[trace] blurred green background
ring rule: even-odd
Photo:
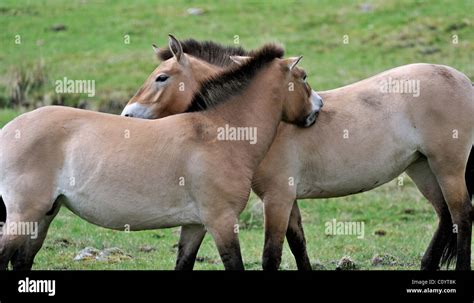
[[[117,113],[158,64],[150,44],[166,45],[168,32],[182,39],[212,40],[229,45],[237,44],[245,48],[255,48],[265,42],[278,42],[284,45],[288,55],[305,55],[301,65],[308,72],[310,85],[316,90],[327,90],[363,79],[390,68],[415,62],[428,62],[452,66],[474,80],[474,32],[473,27],[474,1],[410,1],[406,0],[364,1],[235,1],[32,1],[1,0],[0,6],[0,127],[22,112],[44,105],[61,104]],[[430,205],[419,193],[406,176],[401,186],[394,181],[371,192],[337,199],[308,200],[301,202],[310,256],[318,269],[335,269],[337,260],[349,255],[360,269],[418,269],[422,255],[436,227],[437,219]],[[84,222],[63,209],[53,224],[44,248],[38,255],[34,269],[72,268],[79,269],[173,269],[178,235],[177,229],[131,233],[122,233],[103,229]],[[259,269],[263,239],[261,206],[254,197],[242,216],[241,241],[247,269]],[[78,251],[88,245],[99,248],[118,247],[134,258],[108,262],[71,260]],[[340,221],[365,221],[366,237],[361,241],[354,236],[325,236],[324,223],[334,218]],[[54,83],[63,77],[96,81],[96,96],[90,98],[83,94],[55,94]],[[199,255],[197,269],[223,269],[211,238],[207,237]],[[290,269],[297,268],[286,245],[281,268]],[[371,263],[375,255],[385,256],[388,261],[376,266]],[[196,8],[197,14],[190,13],[189,8]]]

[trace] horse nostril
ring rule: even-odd
[[[126,114],[123,116],[128,117],[132,117],[132,115],[130,114]]]

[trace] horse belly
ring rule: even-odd
[[[93,224],[108,228],[119,230],[140,230],[164,228],[201,223],[196,203],[183,191],[168,192],[163,186],[155,186],[156,190],[134,191],[126,187],[118,188],[110,184],[101,185],[100,182],[96,182],[91,186],[87,185],[75,190],[67,190],[63,192],[63,199],[62,204],[83,219]]]
[[[364,153],[368,156],[362,159],[349,157],[344,161],[330,160],[319,163],[320,159],[315,158],[309,169],[302,170],[300,174],[300,179],[297,192],[298,198],[324,198],[339,197],[367,191],[389,182],[405,171],[407,167],[419,157],[415,150],[409,149],[400,149],[385,153]]]

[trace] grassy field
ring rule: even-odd
[[[96,96],[90,99],[85,95],[67,96],[75,100],[87,100],[93,109],[112,100],[124,104],[157,65],[150,44],[166,45],[168,33],[173,33],[179,38],[211,39],[226,44],[238,44],[246,48],[254,48],[265,42],[274,41],[282,43],[289,55],[305,55],[301,64],[309,75],[309,81],[314,89],[323,90],[339,87],[393,67],[414,62],[428,62],[450,65],[474,80],[474,34],[473,25],[474,1],[341,1],[335,0],[313,1],[244,1],[237,3],[226,1],[129,1],[25,1],[3,0],[0,5],[0,107],[9,105],[17,72],[32,69],[40,63],[46,78],[39,92],[31,91],[28,96],[36,102],[54,99],[54,81],[66,77],[73,79],[90,79],[96,81]],[[359,269],[418,269],[421,257],[435,229],[437,220],[431,207],[406,176],[402,187],[395,181],[367,193],[334,199],[300,201],[311,260],[318,268],[335,269],[337,260],[350,255]],[[44,246],[36,258],[34,269],[173,269],[179,229],[127,233],[108,230],[86,223],[64,208],[53,223]],[[242,216],[241,245],[247,269],[260,269],[263,233],[258,204],[252,202]],[[87,246],[98,248],[118,247],[133,258],[108,262],[94,261],[73,261],[74,255]],[[365,238],[360,240],[355,236],[326,236],[325,223],[333,219],[340,221],[365,221]],[[196,269],[223,269],[212,239],[207,235],[200,252]],[[25,109],[0,109],[0,127]],[[296,265],[286,244],[281,268],[295,269]],[[371,261],[374,255],[386,255],[394,261],[391,265],[372,266]],[[203,8],[204,14],[197,16],[187,15],[186,10],[192,7]],[[17,43],[18,34],[22,43]]]
[[[66,77],[73,79],[95,79],[97,95],[89,101],[93,103],[111,99],[118,99],[124,102],[142,83],[157,64],[150,44],[167,45],[167,33],[173,33],[179,38],[211,39],[226,44],[237,42],[243,47],[254,48],[267,41],[276,41],[285,45],[288,55],[304,55],[302,65],[310,76],[309,80],[313,87],[320,90],[335,88],[367,77],[378,72],[400,65],[416,62],[431,62],[449,65],[462,71],[470,78],[474,78],[474,34],[472,20],[474,1],[344,1],[334,0],[289,2],[285,1],[255,1],[235,3],[231,1],[134,1],[132,6],[129,1],[60,1],[56,0],[34,1],[3,0],[0,4],[0,42],[0,96],[7,98],[12,75],[11,71],[23,66],[27,70],[42,61],[49,80],[44,90],[54,93],[54,80]],[[205,13],[198,16],[187,15],[186,8],[201,7]],[[452,44],[453,35],[458,35],[458,44]],[[130,43],[126,45],[124,35],[129,35]],[[16,44],[16,35],[20,36],[21,44]],[[64,30],[56,30],[64,25]]]

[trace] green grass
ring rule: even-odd
[[[474,36],[473,25],[474,1],[345,1],[337,0],[309,1],[246,1],[235,3],[231,1],[132,1],[29,1],[3,0],[0,5],[0,101],[8,100],[12,71],[21,67],[28,68],[44,60],[48,77],[46,93],[54,94],[54,80],[63,78],[96,80],[97,96],[88,100],[93,104],[119,96],[119,102],[125,103],[158,63],[151,49],[151,44],[166,45],[168,33],[173,33],[179,38],[211,39],[226,44],[233,44],[238,35],[239,46],[254,48],[269,40],[283,43],[288,55],[305,55],[301,65],[308,72],[311,85],[318,90],[331,89],[362,79],[389,68],[414,62],[428,62],[450,65],[474,80]],[[334,199],[300,201],[311,260],[332,271],[336,267],[335,262],[344,256],[350,256],[361,269],[418,269],[421,256],[433,235],[437,221],[431,206],[408,180],[401,188],[393,182],[367,193]],[[108,230],[88,224],[64,208],[53,223],[46,241],[35,262],[34,269],[173,269],[179,229],[127,233]],[[263,238],[261,219],[247,211],[240,217],[249,228],[241,229],[240,236],[243,254],[247,269],[260,269]],[[93,261],[73,261],[75,254],[86,246],[99,248],[118,247],[134,258],[116,263]],[[327,236],[324,232],[326,221],[365,221],[365,239],[353,236]],[[212,239],[207,235],[200,252],[196,269],[223,269]],[[371,258],[377,254],[388,254],[399,260],[395,266],[371,266]],[[296,265],[286,244],[281,268],[295,269]],[[17,115],[18,110],[0,110],[0,127]],[[190,7],[200,7],[206,11],[202,16],[187,16],[186,9]],[[57,32],[49,29],[56,24],[64,24],[67,30]],[[140,250],[141,246],[150,246],[156,249],[148,253]],[[361,3],[370,3],[370,11],[363,12]],[[452,44],[453,34],[459,35],[459,44]],[[21,35],[22,44],[15,44],[15,35]],[[124,35],[130,35],[130,44],[124,44]],[[344,35],[349,35],[349,44],[343,44]]]
[[[8,122],[16,117],[19,113],[17,110],[9,109],[3,109],[1,110],[0,111],[0,128],[2,127]]]
[[[252,1],[235,3],[231,1],[182,1],[168,0],[157,3],[153,1],[61,1],[57,0],[35,1],[4,0],[0,4],[0,76],[0,96],[8,97],[9,72],[20,65],[31,66],[43,58],[49,77],[49,91],[54,92],[54,79],[96,79],[97,96],[90,101],[109,99],[111,94],[121,92],[123,103],[140,86],[157,64],[150,44],[167,45],[167,33],[173,33],[179,38],[211,39],[226,44],[233,44],[237,35],[241,46],[255,48],[265,42],[276,41],[284,44],[288,55],[305,55],[302,64],[310,76],[309,80],[312,86],[320,90],[333,88],[359,80],[395,66],[422,61],[451,65],[474,79],[474,34],[471,15],[474,11],[472,1],[343,1],[339,0],[307,1]],[[206,12],[200,16],[188,16],[185,10],[190,7],[202,7]],[[56,24],[65,24],[66,31],[53,31],[49,28]],[[362,3],[370,3],[372,11],[364,12],[360,7]],[[451,43],[453,34],[459,35],[459,44]],[[15,44],[15,35],[20,35],[22,44]],[[130,44],[124,44],[124,35],[130,35]],[[343,35],[349,35],[349,44],[343,44]],[[424,54],[429,49],[435,50],[433,54]]]

